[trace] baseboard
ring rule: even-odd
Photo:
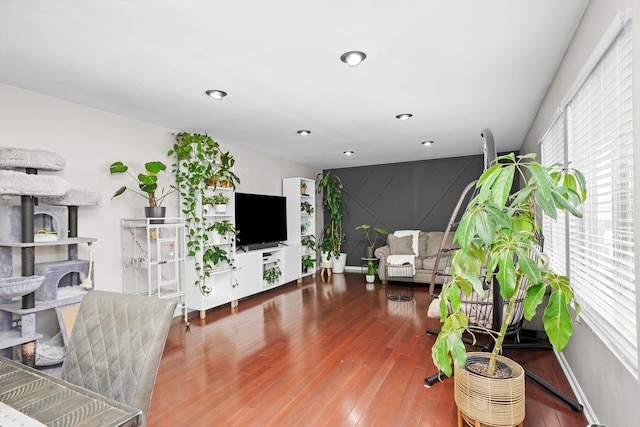
[[[599,424],[599,421],[580,385],[573,373],[572,369],[563,354],[554,351],[555,355],[578,401],[583,405],[583,409],[585,416],[590,424]]]

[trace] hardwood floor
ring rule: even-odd
[[[407,302],[388,301],[385,297],[383,284],[376,283],[374,290],[367,290],[361,274],[333,275],[333,284],[307,278],[300,287],[293,283],[242,301],[237,312],[232,314],[228,305],[208,312],[205,320],[200,320],[195,312],[190,314],[192,329],[186,333],[182,319],[174,319],[159,370],[149,414],[149,426],[456,426],[456,411],[453,399],[453,381],[449,379],[428,388],[424,388],[424,378],[435,371],[430,354],[435,337],[424,334],[427,327],[438,328],[438,321],[426,318],[427,288],[416,287],[414,300]],[[534,383],[527,379],[525,427],[583,427],[588,424],[583,414],[574,412],[566,405]],[[545,350],[511,350],[506,354],[569,395],[574,396],[552,351]]]

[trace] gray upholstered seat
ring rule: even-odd
[[[143,426],[145,424],[152,393],[160,361],[176,305],[175,301],[142,296],[137,296],[101,291],[92,291],[85,296],[82,302],[72,330],[65,359],[62,368],[62,379],[78,385],[143,411]]]

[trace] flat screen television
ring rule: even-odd
[[[235,197],[235,227],[238,232],[237,239],[237,244],[250,250],[276,246],[287,239],[286,197],[280,196],[253,194],[236,192]]]

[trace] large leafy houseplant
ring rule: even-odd
[[[321,250],[334,258],[339,258],[342,244],[344,241],[345,235],[342,229],[342,223],[344,215],[344,209],[345,207],[342,195],[343,187],[342,183],[339,177],[328,172],[318,174],[317,179],[317,192],[322,193],[323,207],[328,216],[328,224],[326,224],[323,236],[321,240]]]
[[[233,158],[227,153],[220,152],[219,144],[208,135],[184,132],[175,135],[176,142],[167,155],[175,157],[172,168],[181,197],[182,211],[187,229],[187,255],[194,258],[197,277],[195,283],[204,295],[208,295],[212,291],[206,283],[206,278],[210,277],[210,272],[218,262],[225,260],[218,254],[205,253],[205,246],[208,241],[209,237],[206,231],[208,227],[207,218],[202,216],[202,197],[208,189],[207,181],[217,174],[232,182],[233,186],[240,181],[230,169],[234,162]],[[221,168],[229,168],[223,175],[218,172]],[[202,254],[201,259],[196,254]]]
[[[567,277],[540,267],[537,237],[539,233],[538,209],[555,220],[559,211],[566,211],[577,217],[581,217],[578,207],[586,199],[585,180],[578,170],[568,170],[559,165],[546,168],[535,162],[535,153],[517,157],[512,153],[497,158],[496,163],[484,172],[476,183],[477,195],[471,200],[459,223],[454,239],[458,246],[451,259],[451,280],[443,286],[439,300],[442,328],[432,349],[432,357],[435,364],[445,375],[452,375],[452,361],[458,366],[464,366],[467,354],[461,337],[470,326],[469,318],[462,312],[461,292],[483,294],[482,282],[490,283],[497,279],[501,296],[507,304],[499,331],[487,331],[495,343],[489,360],[488,375],[494,375],[496,356],[500,353],[516,298],[522,287],[527,287],[524,303],[524,318],[531,320],[543,300],[546,290],[550,288],[549,302],[544,309],[543,324],[550,341],[558,353],[565,347],[573,331],[573,318],[569,307],[572,303],[579,310]],[[518,191],[511,193],[513,183],[518,176],[522,184]]]
[[[160,196],[155,195],[158,190],[158,174],[166,169],[166,165],[159,161],[153,161],[145,163],[145,173],[133,174],[129,171],[129,167],[120,161],[110,164],[110,174],[117,174],[126,173],[130,176],[137,182],[139,191],[125,186],[120,187],[113,195],[112,199],[121,195],[127,191],[134,193],[146,199],[150,208],[160,207],[165,198],[177,189],[172,186],[169,191],[160,190]]]

